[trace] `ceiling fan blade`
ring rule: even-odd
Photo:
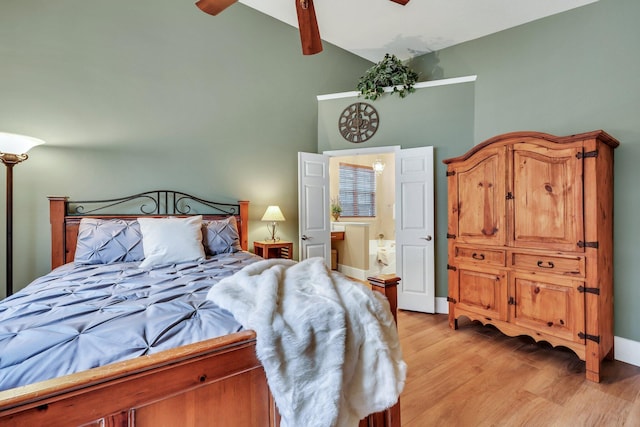
[[[406,5],[410,0],[390,0],[392,1],[402,5]]]
[[[194,4],[199,8],[206,13],[214,16],[218,14],[237,1],[238,0],[199,0]]]
[[[323,49],[317,21],[313,4],[313,0],[294,0],[296,3],[296,8],[298,19],[300,35],[302,47],[302,51],[304,55],[312,55],[321,52]]]

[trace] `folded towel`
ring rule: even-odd
[[[379,264],[383,264],[384,266],[388,266],[389,264],[389,259],[387,249],[383,247],[377,249],[377,261]]]

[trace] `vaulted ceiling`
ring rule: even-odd
[[[380,61],[385,53],[391,53],[404,60],[461,43],[597,1],[593,0],[412,0],[405,6],[386,0],[313,0],[321,35],[323,40],[374,62]],[[295,27],[298,27],[295,4],[295,0],[238,0],[244,4]]]

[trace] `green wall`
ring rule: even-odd
[[[441,160],[456,156],[467,150],[473,141],[474,105],[474,81],[449,85],[422,88],[404,98],[388,94],[374,101],[368,101],[361,97],[352,97],[322,100],[318,104],[318,152],[347,149],[398,146],[405,149],[426,146],[434,146],[435,226],[435,265],[436,297],[447,297],[447,243],[446,239],[447,225],[447,199],[446,168]],[[355,102],[366,102],[374,106],[379,115],[380,123],[377,132],[367,142],[354,144],[347,141],[340,135],[338,128],[338,119],[344,108]]]
[[[19,289],[50,269],[49,225],[47,195],[67,195],[77,199],[117,197],[151,189],[175,189],[229,201],[244,199],[251,201],[250,241],[266,237],[267,229],[260,219],[268,204],[279,204],[287,219],[281,229],[280,237],[297,242],[297,151],[315,151],[317,144],[317,93],[351,90],[371,63],[326,43],[322,54],[306,57],[301,54],[298,30],[237,3],[216,18],[203,13],[192,3],[172,0],[113,0],[101,2],[74,0],[4,0],[0,2],[0,131],[26,134],[47,140],[47,144],[32,149],[29,160],[14,168],[14,288]],[[4,243],[0,245],[0,283],[5,284]],[[5,242],[4,227],[0,227],[0,241]],[[0,186],[4,187],[4,172],[1,173]],[[0,223],[4,224],[4,212],[1,208]]]
[[[640,342],[640,287],[637,280],[638,244],[640,233],[636,216],[640,208],[640,167],[640,80],[638,76],[640,61],[637,44],[640,39],[640,3],[636,0],[601,0],[592,4],[470,42],[417,58],[410,65],[428,79],[476,74],[474,105],[474,136],[468,147],[461,147],[459,154],[491,136],[511,131],[534,130],[559,135],[567,135],[603,128],[622,143],[615,153],[615,224],[614,237],[615,311],[615,335]]]

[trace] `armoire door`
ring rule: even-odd
[[[512,291],[515,296],[513,305],[513,312],[510,320],[513,324],[529,328],[545,334],[584,344],[584,337],[579,336],[581,332],[585,331],[585,295],[579,291],[579,287],[585,282],[568,278],[555,277],[515,272],[512,276]]]
[[[583,190],[582,175],[583,171],[582,148],[576,146],[558,149],[535,144],[522,143],[513,145],[513,177],[512,204],[513,212],[508,216],[513,220],[512,246],[523,247],[547,248],[551,250],[580,251],[579,241],[584,240],[583,213]]]
[[[457,309],[466,310],[484,317],[487,321],[496,320],[507,321],[508,315],[508,290],[507,275],[504,270],[481,268],[476,268],[469,266],[460,266],[452,273],[457,276],[457,286],[449,290],[449,296],[457,301],[456,305]]]
[[[503,146],[490,149],[486,149],[467,160],[456,167],[450,183],[455,183],[457,206],[453,207],[457,212],[457,220],[456,243],[468,243],[501,246],[506,243],[506,237],[505,204],[507,171],[505,166],[506,162],[506,150]]]

